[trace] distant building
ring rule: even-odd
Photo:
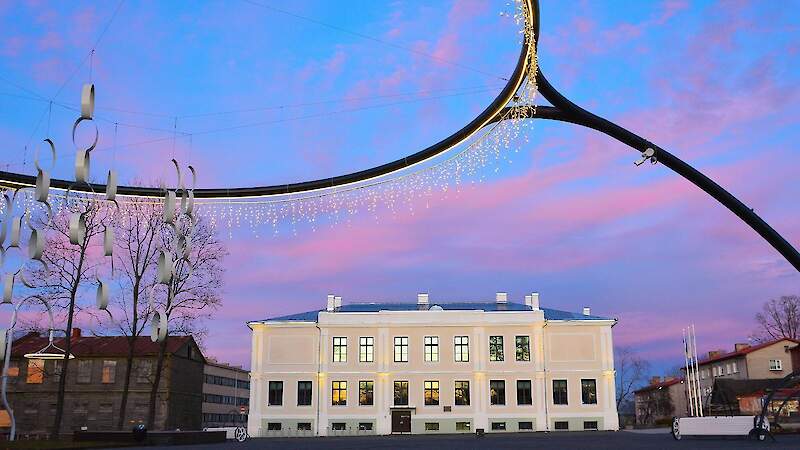
[[[82,336],[80,329],[74,327],[71,353],[76,357],[70,361],[66,388],[64,412],[61,433],[68,433],[85,427],[91,430],[116,430],[124,382],[128,342],[126,336]],[[18,435],[42,435],[50,432],[55,414],[60,368],[64,361],[25,359],[24,354],[36,352],[47,345],[47,339],[34,332],[13,341],[8,381],[8,399],[15,415]],[[200,429],[204,356],[191,336],[173,336],[168,338],[163,371],[157,396],[156,429]],[[137,338],[135,343],[133,371],[126,410],[125,429],[146,421],[153,378],[159,347],[148,336]],[[61,348],[65,347],[63,339],[56,339],[55,344]]]
[[[669,424],[673,417],[682,417],[687,415],[687,396],[683,378],[675,377],[666,377],[662,379],[658,377],[652,377],[649,385],[634,392],[635,405],[636,425],[641,426],[652,426]]]
[[[339,297],[329,296],[326,309],[248,322],[252,332],[251,396],[248,429],[251,436],[419,433],[471,433],[480,429],[490,433],[540,431],[617,430],[612,329],[617,320],[592,315],[587,307],[581,314],[540,307],[538,293],[526,297],[524,304],[508,302],[506,294],[498,293],[494,302],[430,302],[427,294],[419,294],[417,303],[367,303],[342,305]]]
[[[240,366],[232,366],[215,360],[211,358],[207,358],[204,370],[202,414],[202,428],[234,426],[246,426],[247,420],[247,410],[249,405],[250,389],[249,373]]]

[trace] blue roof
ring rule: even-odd
[[[495,302],[451,302],[449,303],[431,303],[430,307],[438,306],[445,310],[479,310],[492,312],[501,311],[531,311],[530,307],[524,304],[511,302],[504,304],[499,304]],[[416,303],[401,303],[355,303],[342,305],[336,312],[368,312],[391,311],[407,311],[426,310],[430,308]],[[540,308],[544,313],[545,320],[613,320],[609,318],[599,316],[582,314],[548,308]],[[318,313],[326,310],[320,309],[300,313],[268,318],[263,321],[283,321],[318,322]]]

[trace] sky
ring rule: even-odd
[[[95,83],[100,142],[92,162],[95,175],[114,167],[123,183],[167,178],[171,157],[198,168],[200,187],[229,187],[286,183],[338,175],[403,157],[442,139],[470,121],[493,100],[516,64],[520,38],[506,2],[471,1],[230,2],[0,1],[0,169],[32,174],[34,149],[49,135],[59,150],[53,176],[68,178],[74,149],[69,135],[83,82]],[[694,322],[701,352],[745,342],[756,326],[753,317],[766,299],[800,293],[800,275],[754,232],[706,194],[661,165],[634,167],[638,154],[606,136],[569,124],[536,121],[512,159],[482,172],[483,182],[419,201],[412,211],[355,214],[339,224],[272,235],[271,230],[219,230],[229,250],[222,308],[213,313],[205,343],[206,354],[248,367],[250,339],[246,321],[325,307],[325,294],[334,293],[350,301],[414,301],[418,292],[430,292],[431,301],[492,300],[498,290],[521,302],[526,293],[541,292],[541,305],[575,312],[588,305],[593,313],[620,319],[613,332],[616,345],[634,347],[659,370],[682,362],[681,329]],[[651,140],[697,167],[753,209],[796,247],[800,246],[799,120],[794,106],[800,102],[800,1],[564,1],[542,0],[539,62],[550,83],[575,102]]]

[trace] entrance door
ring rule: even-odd
[[[396,410],[392,412],[392,433],[411,433],[411,412],[408,410]]]

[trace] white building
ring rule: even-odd
[[[508,302],[505,293],[498,293],[494,302],[446,303],[430,302],[427,294],[419,294],[417,303],[358,303],[342,305],[340,297],[329,296],[326,309],[249,322],[252,333],[251,389],[248,429],[251,436],[417,433],[498,432],[570,430],[618,430],[611,332],[616,320],[590,315],[589,309],[574,313],[539,307],[538,292],[526,297],[524,304]]]

